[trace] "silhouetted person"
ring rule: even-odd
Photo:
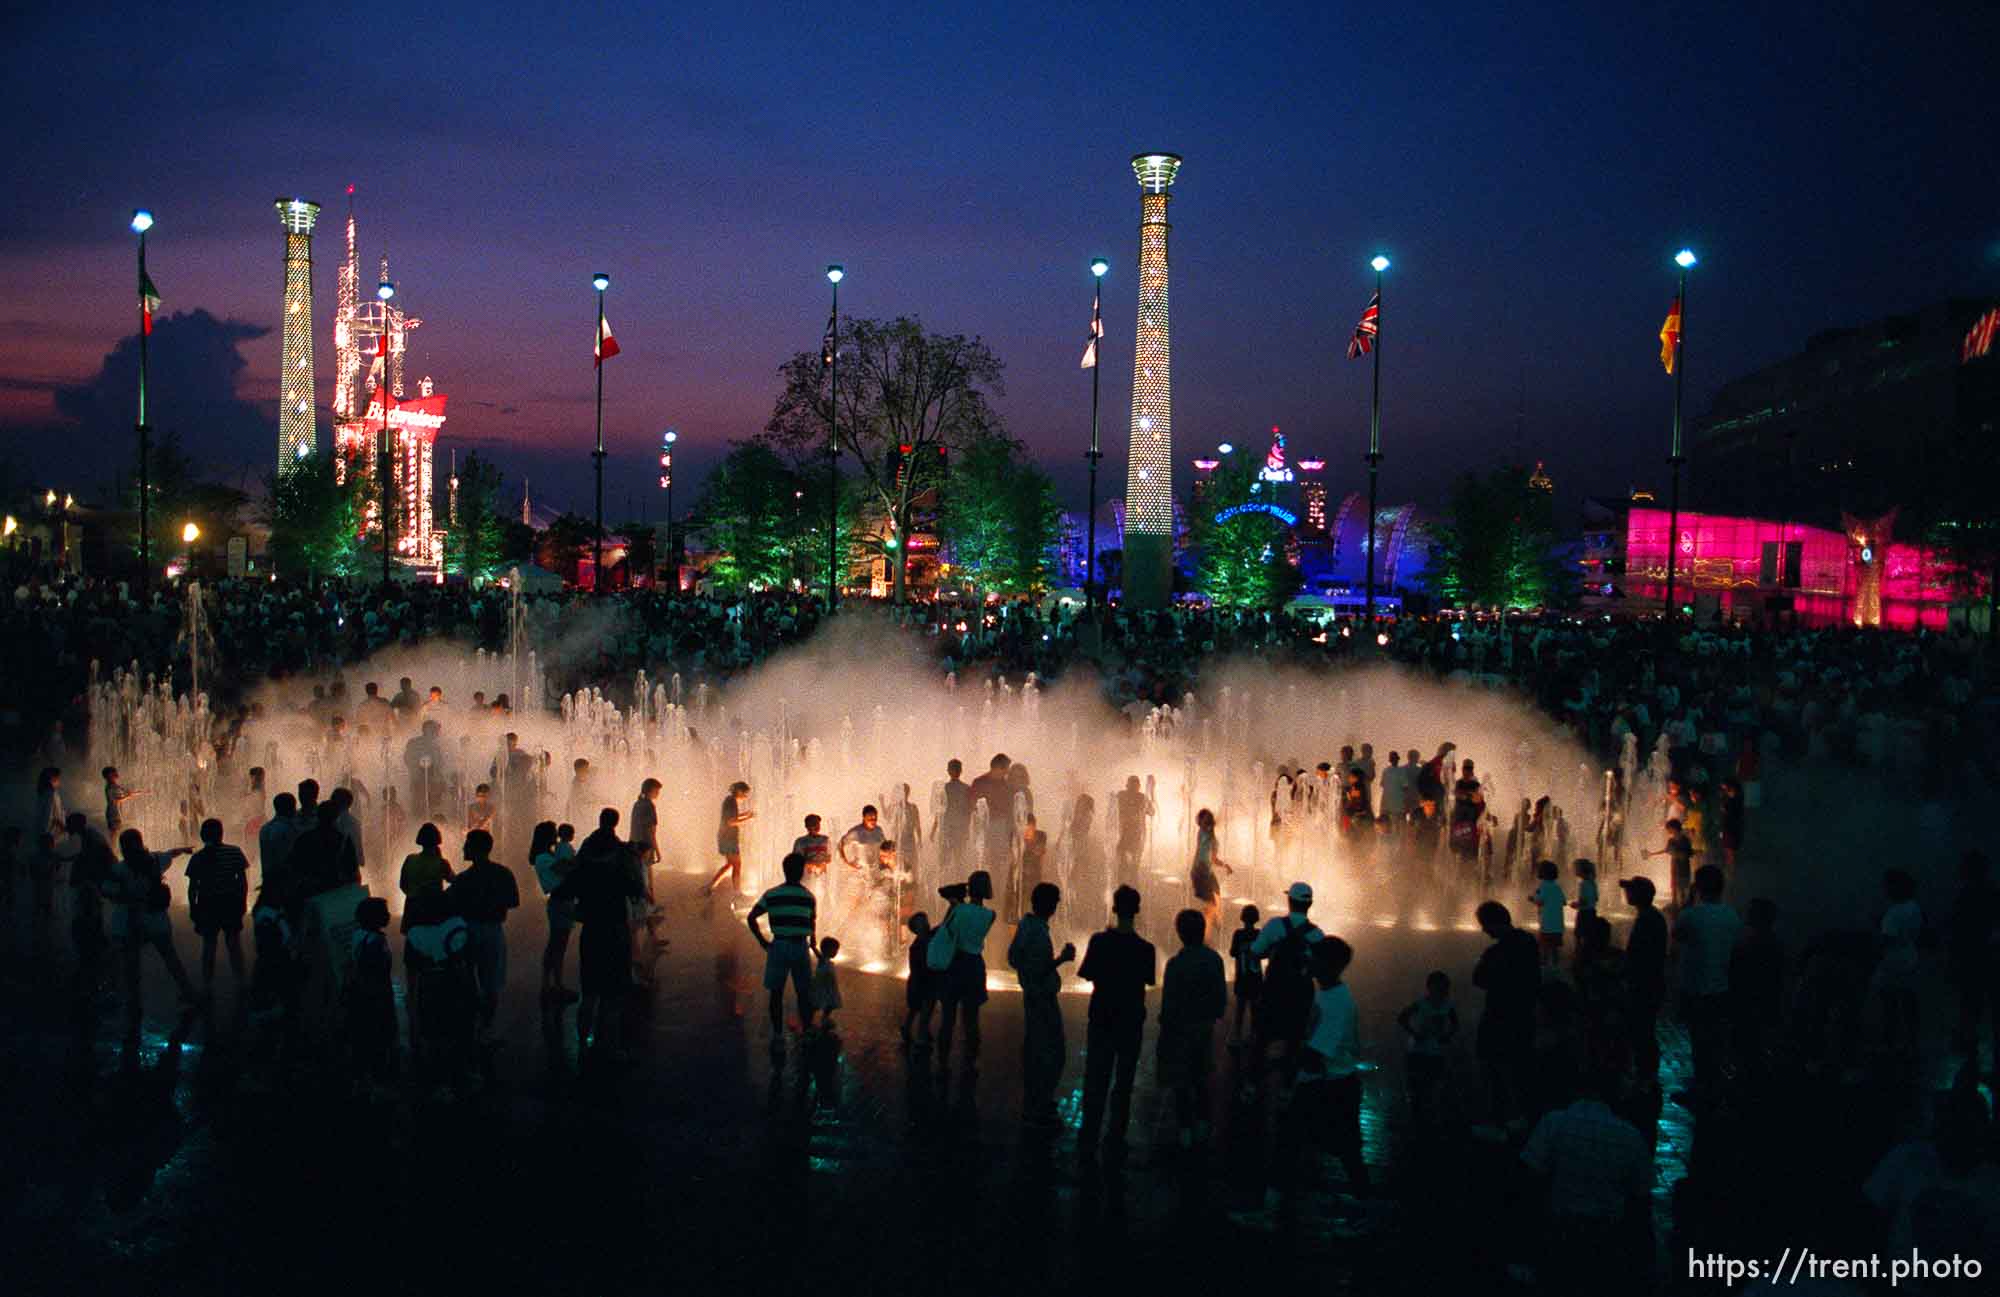
[[[1124,1156],[1132,1089],[1139,1057],[1146,1012],[1145,990],[1156,983],[1156,949],[1135,931],[1141,900],[1138,890],[1121,885],[1113,895],[1114,928],[1092,935],[1077,975],[1094,984],[1088,1014],[1085,1084],[1078,1147],[1079,1157],[1087,1164],[1095,1162],[1108,1097],[1110,1109],[1109,1131],[1104,1140],[1106,1154],[1117,1160]]]

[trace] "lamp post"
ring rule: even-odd
[[[1698,260],[1690,249],[1683,248],[1673,258],[1680,271],[1675,313],[1680,323],[1672,339],[1674,387],[1673,415],[1669,464],[1671,470],[1670,509],[1665,597],[1665,614],[1670,622],[1676,615],[1676,579],[1679,542],[1678,517],[1681,468],[1685,461],[1682,446],[1682,403],[1684,372],[1682,340],[1685,328],[1685,298],[1690,270]]]
[[[146,233],[155,223],[152,215],[147,209],[135,209],[130,219],[130,227],[138,236],[137,254],[140,316],[138,401],[136,427],[138,449],[140,561],[139,592],[142,600],[148,591],[150,578],[149,489],[150,433],[147,412],[149,334],[151,330],[150,282],[146,270]]]
[[[1099,393],[1102,356],[1101,283],[1110,266],[1106,258],[1094,257],[1089,266],[1093,277],[1093,305],[1090,346],[1092,387],[1091,408],[1091,441],[1086,456],[1089,463],[1089,479],[1086,550],[1086,588],[1087,606],[1094,616],[1099,606],[1095,574],[1095,518],[1098,465],[1102,457],[1099,434]]]
[[[391,582],[391,516],[393,497],[392,438],[390,430],[390,408],[391,390],[389,384],[391,311],[389,304],[395,292],[394,284],[386,278],[378,283],[377,294],[382,310],[380,353],[382,367],[376,390],[382,402],[382,425],[378,454],[377,473],[380,495],[379,515],[381,528],[381,578],[385,589]]]
[[[1389,259],[1378,253],[1370,263],[1376,274],[1375,304],[1376,308],[1376,327],[1373,350],[1373,373],[1369,448],[1366,458],[1369,470],[1368,518],[1367,522],[1365,620],[1372,627],[1375,619],[1376,534],[1378,471],[1382,456],[1380,440],[1380,386],[1382,335],[1381,330],[1381,299],[1383,274],[1390,265]]]
[[[595,501],[593,547],[593,593],[601,593],[603,589],[603,477],[606,452],[604,446],[602,408],[603,384],[603,343],[605,316],[604,299],[610,280],[607,273],[597,272],[592,279],[597,301],[597,338],[595,437],[593,456],[595,467]]]
[[[673,571],[673,592],[679,592],[679,555],[673,503],[673,447],[678,439],[678,431],[670,427],[663,433],[660,457],[660,484],[666,493],[666,506],[669,558]]]
[[[828,461],[828,613],[832,612],[837,600],[837,515],[838,511],[837,428],[838,287],[844,276],[844,266],[831,264],[826,267],[826,276],[832,287],[832,306],[823,360],[830,374]]]

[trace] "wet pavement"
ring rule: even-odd
[[[12,1292],[222,1292],[255,1287],[403,1292],[709,1292],[802,1283],[834,1292],[1001,1292],[1086,1280],[1161,1291],[1240,1291],[1250,1279],[1309,1282],[1316,1293],[1503,1290],[1509,1265],[1532,1259],[1534,1188],[1509,1148],[1467,1134],[1480,1100],[1469,1044],[1480,1003],[1469,976],[1484,940],[1455,923],[1423,929],[1328,922],[1357,948],[1349,979],[1362,1010],[1364,1053],[1381,1064],[1364,1091],[1364,1142],[1378,1197],[1350,1197],[1331,1159],[1287,1213],[1239,1224],[1229,1212],[1262,1204],[1274,1100],[1242,1102],[1232,1055],[1218,1047],[1214,1138],[1206,1149],[1179,1146],[1170,1095],[1155,1082],[1150,1027],[1134,1098],[1129,1162],[1085,1175],[1075,1159],[1086,996],[1062,996],[1069,1048],[1055,1133],[1020,1123],[1020,997],[996,990],[983,1015],[984,1050],[973,1074],[902,1047],[903,981],[844,968],[836,1038],[813,1044],[788,1031],[781,1060],[772,1057],[758,952],[737,921],[702,914],[687,877],[669,894],[669,944],[654,988],[630,1004],[630,1067],[577,1068],[573,1009],[547,1006],[534,991],[543,924],[534,905],[510,923],[511,974],[484,1083],[446,1099],[405,1077],[386,1097],[356,1099],[339,1068],[278,1062],[269,1028],[241,1016],[225,970],[213,1012],[174,1017],[171,984],[148,955],[147,1018],[137,1051],[123,1048],[115,995],[80,1010],[58,980],[68,965],[23,963],[18,939],[10,955],[0,1090],[1,1204]],[[1450,972],[1464,1025],[1442,1121],[1429,1133],[1410,1127],[1394,1016],[1434,967]],[[1696,1154],[1688,1113],[1668,1101],[1657,1125],[1654,1236],[1664,1254],[1673,1224],[1674,1191]],[[1830,1140],[1787,1128],[1809,1155],[1873,1156],[1877,1135]],[[1685,1034],[1664,1026],[1663,1091],[1686,1086]],[[1731,1141],[1798,1159],[1765,1125],[1745,1142],[1738,1122]],[[194,968],[195,942],[175,913],[181,956]],[[1003,922],[987,946],[996,967],[1011,931]]]

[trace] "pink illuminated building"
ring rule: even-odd
[[[1772,613],[1787,613],[1805,625],[1876,624],[1896,629],[1945,628],[1953,601],[1961,596],[1954,586],[1954,570],[1936,551],[1906,542],[1879,543],[1880,530],[1858,522],[1847,534],[1797,523],[1682,512],[1677,533],[1670,536],[1668,511],[1636,506],[1628,514],[1625,561],[1627,595],[1657,601],[1664,597],[1668,543],[1677,548],[1676,570],[1698,604],[1711,600],[1723,615],[1735,620],[1754,620]]]

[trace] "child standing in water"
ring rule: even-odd
[[[920,1049],[928,1049],[931,1042],[931,1018],[936,999],[934,976],[928,965],[928,951],[933,932],[927,913],[918,910],[909,917],[906,925],[914,937],[908,949],[909,975],[906,987],[906,1014],[901,1026],[902,1039],[906,1046],[914,1044]]]
[[[829,936],[821,939],[818,952],[818,961],[811,983],[812,1007],[820,1013],[823,1030],[830,1031],[834,1028],[833,1013],[842,1006],[834,962],[841,946],[836,938]]]
[[[1407,1005],[1398,1015],[1397,1024],[1407,1034],[1406,1077],[1412,1120],[1421,1129],[1436,1111],[1446,1066],[1446,1050],[1458,1032],[1458,1016],[1450,995],[1450,978],[1442,971],[1434,971],[1427,975],[1424,996]]]
[[[1539,926],[1538,939],[1543,963],[1552,967],[1559,962],[1565,928],[1567,898],[1557,878],[1557,868],[1553,860],[1544,859],[1537,863],[1536,870],[1540,883],[1529,900],[1539,908]]]
[[[1577,911],[1577,924],[1580,928],[1584,918],[1596,916],[1599,897],[1595,863],[1588,858],[1580,857],[1573,862],[1573,871],[1579,881],[1577,896],[1571,907]]]
[[[1253,951],[1261,915],[1257,905],[1246,905],[1240,913],[1241,927],[1232,934],[1229,952],[1234,968],[1234,988],[1235,1011],[1230,1043],[1232,1048],[1240,1047],[1244,1037],[1243,1027],[1246,1015],[1252,1012],[1263,987],[1262,959]]]

